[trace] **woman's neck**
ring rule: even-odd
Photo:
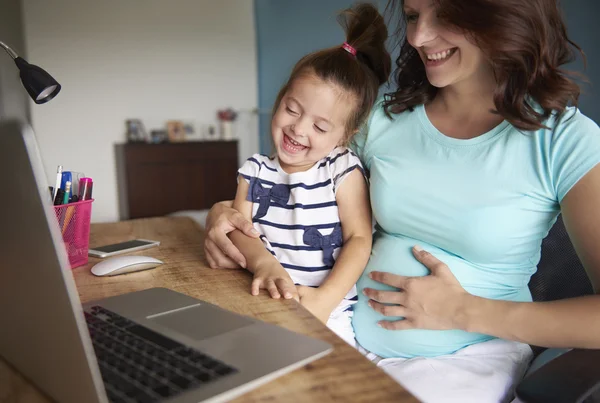
[[[431,121],[438,130],[447,136],[455,138],[467,139],[476,137],[487,132],[495,127],[503,121],[502,117],[492,112],[495,108],[493,97],[495,83],[489,78],[485,80],[471,80],[471,82],[463,82],[440,88],[434,99],[425,107]]]
[[[495,86],[494,82],[487,82],[467,83],[463,82],[448,86],[440,89],[432,103],[437,104],[435,108],[441,108],[453,116],[458,117],[466,118],[484,115],[495,109],[493,98]]]

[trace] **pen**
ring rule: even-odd
[[[66,210],[64,222],[62,228],[62,234],[64,235],[72,218],[75,211],[75,206],[68,206]]]
[[[60,190],[62,178],[62,165],[58,165],[57,170],[57,172],[56,183],[54,188],[53,199],[55,202],[57,194],[59,188]]]
[[[57,192],[56,191],[56,196],[54,200],[54,205],[57,206],[61,205],[63,201],[64,197],[64,190],[59,188]]]

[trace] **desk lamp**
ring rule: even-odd
[[[40,67],[30,64],[25,60],[17,55],[16,52],[7,45],[0,41],[0,46],[12,57],[20,71],[20,77],[23,85],[33,100],[37,104],[42,104],[47,102],[54,98],[61,90],[61,86],[53,77]]]

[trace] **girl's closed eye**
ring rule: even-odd
[[[314,125],[315,130],[320,133],[325,133],[326,131],[327,130],[323,129],[317,125]]]
[[[286,111],[291,114],[293,115],[297,115],[298,113],[294,110],[292,109],[288,106],[286,106]]]

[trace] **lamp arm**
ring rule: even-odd
[[[13,50],[7,45],[1,41],[0,42],[0,47],[1,47],[14,59],[18,58],[18,56],[14,50]]]

